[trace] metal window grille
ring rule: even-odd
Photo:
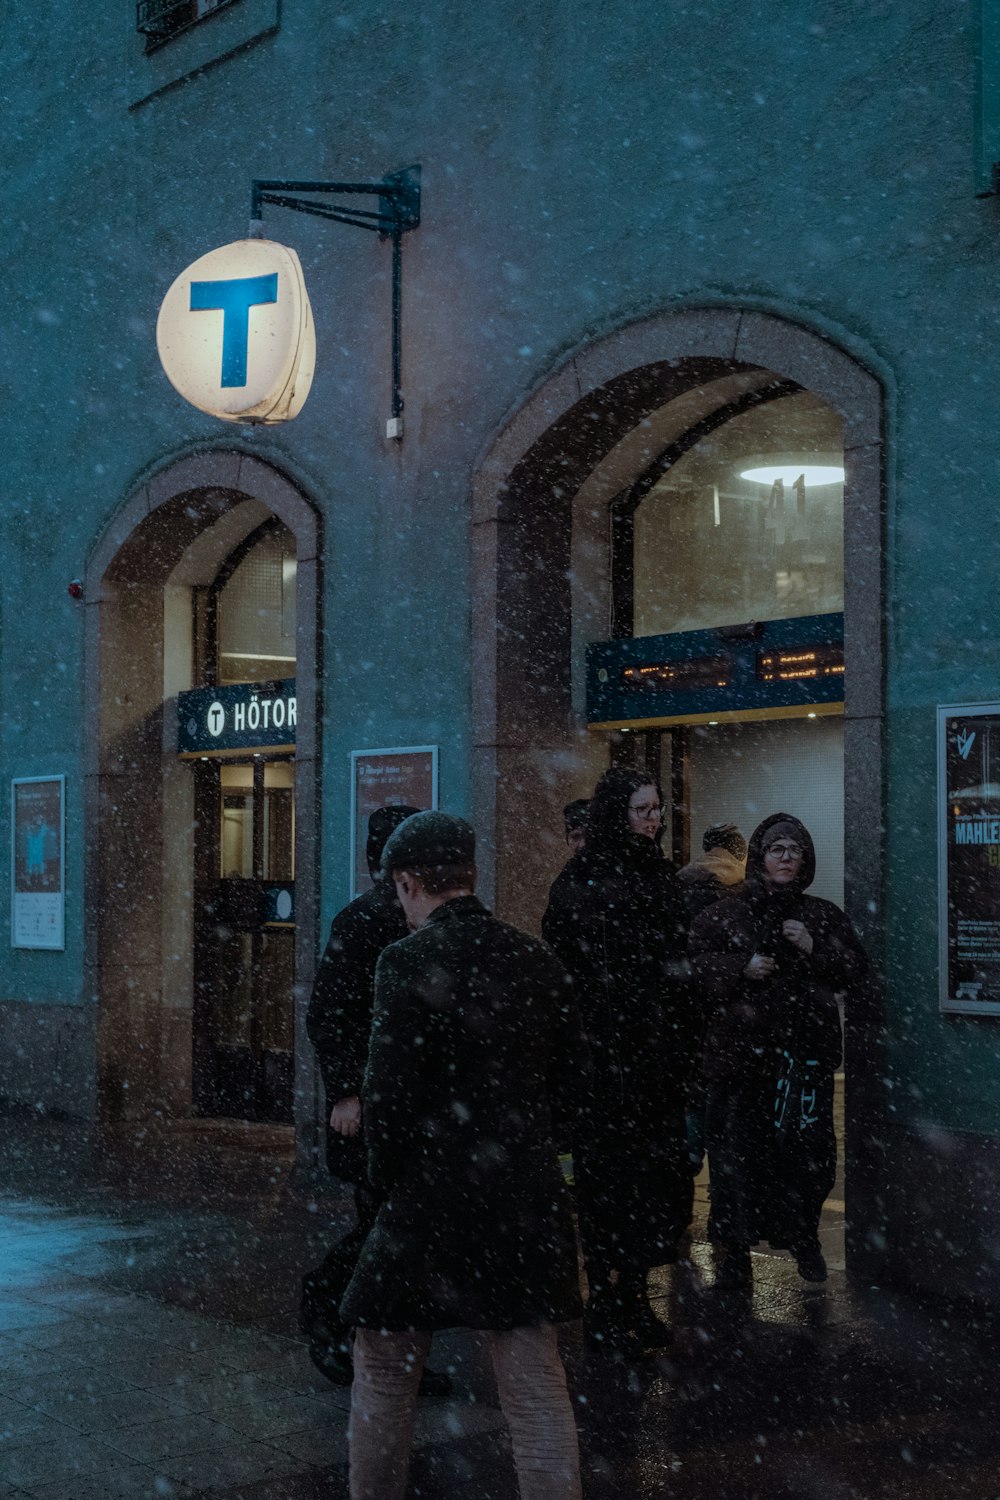
[[[176,35],[212,12],[233,3],[235,0],[137,0],[137,30],[146,36],[148,45],[155,45]]]

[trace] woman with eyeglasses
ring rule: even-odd
[[[750,1247],[762,1240],[791,1251],[803,1280],[822,1283],[828,1274],[818,1235],[821,1209],[836,1177],[836,1144],[833,1121],[833,1080],[843,1052],[837,994],[859,983],[868,972],[867,958],[844,913],[831,902],[805,894],[816,873],[813,840],[800,820],[780,812],[762,821],[749,840],[746,880],[741,894],[721,899],[695,919],[688,942],[692,968],[708,1011],[703,1066],[708,1083],[707,1143],[711,1202],[708,1238],[727,1252],[715,1284],[748,1289],[752,1278]]]
[[[685,1146],[684,1099],[699,1026],[688,987],[683,915],[673,867],[661,854],[662,800],[658,786],[641,773],[615,767],[600,777],[588,813],[586,844],[554,882],[542,926],[543,934],[572,975],[593,1063],[585,1103],[572,1143],[580,1231],[589,1288],[584,1327],[589,1345],[634,1357],[669,1342],[669,1329],[655,1316],[647,1297],[647,1273],[652,1267],[676,1260],[678,1241],[691,1220],[692,1179]]]

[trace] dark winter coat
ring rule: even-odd
[[[705,909],[723,897],[740,893],[744,878],[744,863],[724,848],[714,848],[702,853],[677,872],[678,894],[689,924]]]
[[[376,964],[384,948],[406,936],[406,922],[392,883],[377,879],[373,888],[353,901],[333,919],[329,939],[315,978],[307,1014],[307,1032],[316,1052],[327,1100],[327,1117],[338,1099],[360,1095],[371,1034]],[[357,1184],[367,1181],[366,1151],[363,1134],[350,1138],[335,1133],[327,1122],[327,1164],[332,1175]]]
[[[811,835],[798,820],[778,813],[762,822],[750,840],[744,892],[715,902],[695,919],[688,942],[692,968],[707,1008],[704,1068],[709,1087],[708,1146],[712,1191],[711,1239],[728,1244],[753,1243],[764,1236],[776,1244],[793,1244],[814,1238],[822,1204],[834,1180],[836,1153],[832,1115],[833,1075],[841,1060],[841,1028],[836,993],[860,984],[867,974],[867,959],[845,915],[833,903],[804,894],[816,871]],[[764,877],[763,842],[771,826],[780,821],[789,824],[806,855],[795,886],[775,888]],[[782,936],[783,923],[800,920],[813,938],[813,951],[806,956]],[[754,953],[776,958],[778,967],[770,978],[750,981],[743,972]]]
[[[371,1181],[384,1199],[340,1310],[347,1324],[394,1329],[462,1326],[499,1329],[574,1318],[580,1314],[576,1249],[569,1199],[555,1150],[555,1114],[579,1077],[583,1061],[579,1025],[569,975],[544,943],[498,921],[472,896],[450,900],[435,910],[421,929],[384,952],[377,969],[375,1019],[363,1095]]]
[[[581,1234],[588,1259],[617,1268],[645,1269],[674,1258],[677,1239],[690,1222],[692,1187],[684,1140],[683,1102],[700,1028],[700,1017],[687,984],[683,921],[673,869],[652,840],[626,830],[627,794],[620,813],[624,831],[614,838],[595,837],[589,824],[587,847],[571,860],[552,887],[541,931],[572,974],[592,1062],[588,1104],[574,1131],[573,1145]]]

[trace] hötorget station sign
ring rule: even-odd
[[[202,758],[291,750],[295,747],[297,722],[296,679],[290,678],[265,686],[247,683],[195,689],[178,694],[178,755]]]

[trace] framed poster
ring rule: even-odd
[[[65,840],[64,821],[65,776],[12,779],[11,787],[11,866],[12,874],[11,945],[16,948],[60,950],[64,948],[64,868]]]
[[[939,935],[940,1004],[943,1012],[977,1015],[1000,1015],[1000,703],[939,706],[937,711],[938,763]]]
[[[367,865],[366,850],[369,815],[380,807],[407,805],[423,810],[437,808],[438,754],[437,745],[352,751],[351,852],[351,899],[371,888],[373,883]]]

